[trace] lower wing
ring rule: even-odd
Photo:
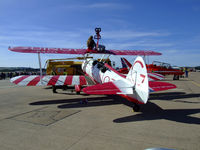
[[[88,85],[88,83],[85,77],[86,76],[80,75],[47,75],[43,76],[35,75],[21,75],[23,76],[18,76],[11,78],[11,82],[20,86],[44,86],[57,85],[55,86],[64,85]]]

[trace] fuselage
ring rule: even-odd
[[[103,84],[104,83],[112,81],[120,80],[124,80],[124,81],[126,80],[124,75],[121,74],[113,69],[107,64],[105,64],[96,60],[91,59],[87,59],[83,62],[82,67],[83,72],[84,72],[88,75],[97,83]]]

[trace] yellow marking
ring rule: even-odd
[[[199,87],[200,87],[200,84],[196,82],[192,81],[191,80],[192,83]]]

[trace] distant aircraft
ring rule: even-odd
[[[127,74],[129,70],[132,66],[128,60],[122,57],[121,60],[122,64],[122,68],[119,69],[119,72],[125,74]],[[164,76],[160,74],[156,73],[149,72],[148,69],[147,67],[147,69],[149,81],[154,81],[163,80],[164,78]]]
[[[96,33],[97,44],[96,49],[77,49],[55,48],[51,48],[29,47],[9,47],[9,50],[17,52],[30,53],[38,53],[38,57],[40,58],[40,53],[45,53],[68,54],[83,54],[85,58],[84,62],[82,64],[82,70],[85,75],[81,75],[77,76],[73,75],[45,75],[35,76],[31,75],[27,76],[18,76],[11,79],[11,82],[23,86],[33,86],[64,85],[75,85],[75,90],[79,92],[82,91],[87,94],[108,95],[119,95],[125,98],[133,103],[133,111],[139,111],[139,104],[146,104],[149,97],[149,92],[165,90],[176,88],[176,86],[172,84],[164,82],[152,82],[148,80],[147,69],[142,57],[140,56],[137,57],[134,62],[126,76],[122,74],[110,66],[103,58],[108,54],[107,58],[111,55],[140,55],[144,56],[149,55],[160,55],[160,53],[155,52],[151,51],[121,50],[112,50],[98,49],[99,45],[98,44],[100,36],[95,29]],[[98,60],[92,58],[88,58],[89,54],[104,54],[102,58]],[[86,76],[90,78],[96,85],[88,85],[87,81]]]
[[[147,68],[148,72],[156,73],[164,75],[174,75],[173,79],[175,80],[179,80],[179,77],[183,75],[185,73],[179,69],[175,68],[173,68],[170,64],[162,62],[156,61],[155,61],[151,64],[147,65]]]

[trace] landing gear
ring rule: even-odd
[[[76,94],[79,95],[80,95],[80,91],[77,91]]]
[[[179,80],[179,75],[174,75],[173,80]]]
[[[54,86],[53,84],[52,89],[53,93],[57,93],[56,88],[55,84]]]
[[[139,112],[140,110],[140,106],[137,104],[133,104],[132,108],[133,110],[133,112]]]

